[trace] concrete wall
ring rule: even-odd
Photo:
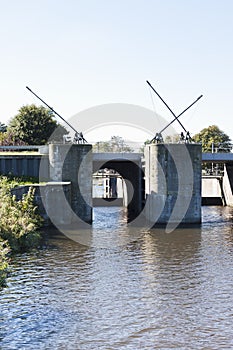
[[[24,175],[37,177],[41,180],[52,180],[43,185],[33,185],[35,188],[35,200],[40,212],[46,221],[46,223],[51,222],[57,226],[68,225],[78,221],[92,222],[92,146],[84,144],[65,145],[61,144],[49,144],[49,155],[11,155],[1,156],[0,162],[2,174],[7,174],[11,173],[16,176]],[[12,192],[19,198],[28,191],[29,186],[20,186]]]
[[[64,182],[62,183],[48,183],[43,185],[33,184],[29,186],[19,186],[11,190],[12,195],[15,195],[18,200],[22,199],[23,195],[27,193],[30,187],[35,188],[35,193],[34,200],[40,214],[43,218],[46,226],[51,224],[50,216],[51,218],[52,216],[54,221],[59,225],[71,225],[71,215],[65,211],[61,205],[60,206],[61,201],[59,200],[63,197],[64,193],[71,206],[71,182]]]
[[[219,178],[218,178],[211,176],[203,176],[202,179],[202,197],[221,197],[222,194],[221,189]]]
[[[40,187],[42,201],[47,211],[47,215],[53,217],[55,222],[62,222],[67,223],[71,221],[76,221],[77,217],[83,221],[88,222],[92,222],[92,146],[84,144],[65,145],[63,144],[49,144],[49,154],[29,155],[31,154],[13,155],[7,152],[0,156],[0,174],[5,175],[11,174],[15,176],[31,176],[39,178],[40,181],[52,181],[52,184],[48,183],[45,187]],[[69,192],[64,186],[64,182],[71,183],[71,188]],[[43,151],[47,152],[47,148]]]
[[[223,187],[224,194],[226,203],[226,205],[231,206],[233,206],[233,164],[226,164],[224,168]]]
[[[222,185],[222,179],[221,177],[207,176],[203,176],[202,179],[202,205],[225,205],[224,196]]]
[[[145,147],[145,180],[146,202],[146,218],[156,225],[171,223],[178,224],[196,224],[201,222],[201,146],[198,144],[150,144]]]
[[[71,197],[72,221],[76,222],[78,218],[86,222],[92,222],[92,150],[92,146],[87,144],[74,144],[70,145],[60,144],[49,144],[49,157],[50,179],[56,182],[66,181],[71,182]],[[64,210],[68,211],[69,209],[66,205],[66,203],[60,203]]]

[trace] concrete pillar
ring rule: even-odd
[[[223,190],[226,203],[227,206],[232,206],[233,208],[233,164],[231,163],[229,164],[225,164],[224,169],[223,186]]]
[[[145,147],[145,180],[146,206],[145,210],[147,219],[155,225],[168,225],[175,227],[179,225],[197,224],[201,223],[201,169],[202,153],[200,144],[193,144],[150,144]]]
[[[50,179],[57,182],[66,181],[71,182],[71,207],[74,213],[73,221],[76,222],[78,218],[86,222],[92,222],[92,146],[87,144],[49,144]]]

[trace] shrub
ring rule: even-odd
[[[6,177],[2,177],[0,183],[0,238],[8,241],[10,247],[12,252],[18,252],[25,251],[31,248],[38,246],[40,239],[40,234],[37,232],[42,223],[42,219],[37,212],[37,208],[34,204],[34,189],[30,188],[27,194],[24,195],[22,199],[17,201],[15,196],[12,196],[10,192],[10,186]]]
[[[0,288],[4,287],[6,284],[6,280],[8,269],[7,257],[6,256],[9,251],[9,248],[7,242],[0,239]]]

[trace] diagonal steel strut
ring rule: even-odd
[[[168,124],[159,132],[161,133],[167,129],[171,124],[177,120],[178,121],[179,121],[178,118],[182,115],[192,106],[201,98],[204,96],[202,95],[200,95],[197,99],[184,110],[176,117]]]
[[[79,132],[67,121],[51,107],[43,100],[34,92],[27,86],[26,87],[27,89],[43,103],[55,114],[63,120],[75,133],[75,135],[79,140],[80,138],[83,142],[87,142],[83,136],[84,135],[80,132]]]
[[[203,95],[201,95],[181,113],[177,116],[175,114],[168,105],[158,93],[150,83],[148,80],[146,82],[156,94],[169,110],[172,114],[174,117],[175,118],[158,133],[160,134],[165,130],[174,122],[177,120],[182,128],[187,134],[187,131],[183,125],[178,118],[182,115],[192,106],[201,98],[202,98]]]

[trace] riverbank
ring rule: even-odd
[[[16,200],[15,196],[11,194],[11,189],[25,181],[18,179],[14,179],[4,176],[0,177],[0,219],[1,217],[0,226],[0,288],[4,286],[7,275],[9,264],[9,256],[13,254],[27,251],[38,246],[42,237],[39,232],[39,229],[42,225],[43,221],[41,217],[37,212],[37,208],[34,203],[34,191],[31,187],[28,192],[23,196],[21,200]]]

